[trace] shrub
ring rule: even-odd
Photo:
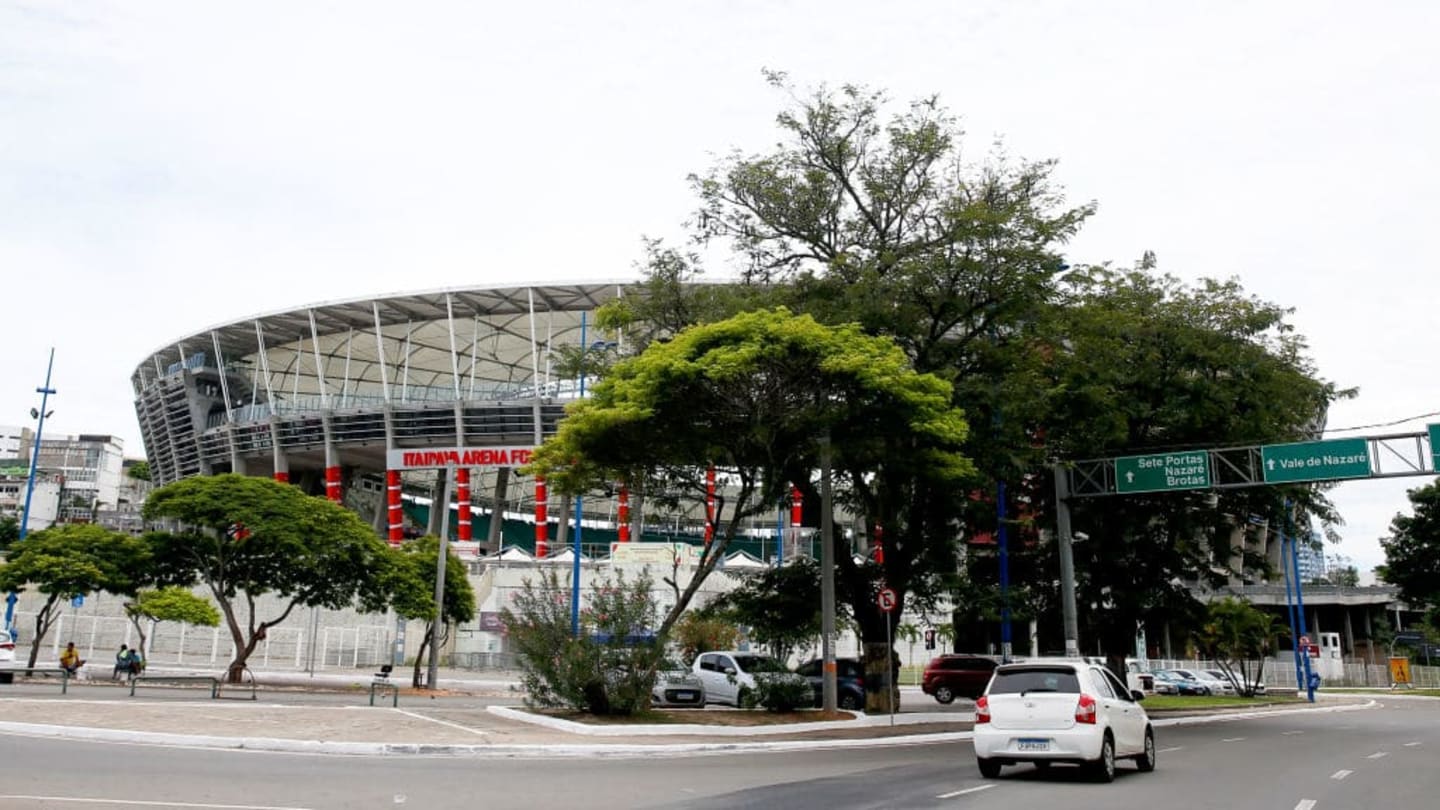
[[[813,688],[807,679],[800,676],[775,673],[760,673],[756,676],[756,689],[744,702],[748,708],[759,705],[773,712],[789,712],[812,705],[814,698]]]
[[[739,639],[739,630],[733,623],[710,614],[692,610],[684,614],[674,626],[671,634],[679,650],[683,663],[687,666],[691,665],[699,654],[706,651],[734,649]]]
[[[527,693],[526,705],[550,708],[568,708],[600,715],[627,715],[648,707],[660,650],[652,637],[646,636],[656,617],[649,578],[643,577],[630,581],[618,570],[614,579],[601,580],[588,600],[590,606],[582,612],[581,633],[577,639],[571,632],[570,592],[555,572],[544,572],[538,585],[527,579],[514,600],[514,608],[502,610],[502,618],[522,672],[521,681]]]

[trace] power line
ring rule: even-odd
[[[1426,418],[1440,416],[1440,411],[1434,411],[1392,421],[1340,428],[1325,428],[1322,433],[1343,432],[1391,427]]]

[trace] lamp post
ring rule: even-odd
[[[577,494],[575,500],[571,609],[572,636],[579,637],[581,571],[582,573],[581,558],[583,522],[583,495]],[[587,312],[581,312],[581,352],[579,366],[579,379],[578,394],[580,399],[585,398],[586,358],[589,350],[605,351],[616,346],[613,342],[598,340],[591,344],[587,344]]]
[[[32,409],[31,415],[38,420],[33,446],[31,462],[29,468],[23,509],[18,534],[18,540],[23,540],[28,532],[28,524],[38,464],[44,421],[52,412],[48,410],[48,396],[57,392],[50,387],[53,368],[54,351],[51,347],[44,386],[35,390],[43,395],[39,410]],[[13,620],[16,595],[12,592],[7,598],[5,617],[5,631],[13,638]]]

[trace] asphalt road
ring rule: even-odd
[[[303,756],[247,752],[183,749],[0,736],[0,808],[251,808],[255,810],[393,807],[446,808],[509,807],[602,810],[609,808],[1090,808],[1196,808],[1314,810],[1349,808],[1430,808],[1440,793],[1440,770],[1431,765],[1440,746],[1440,702],[1382,698],[1382,709],[1280,716],[1157,729],[1161,763],[1154,774],[1141,774],[1126,766],[1111,785],[1087,784],[1073,769],[1055,768],[1043,776],[1028,765],[1007,769],[998,781],[979,778],[968,742],[878,749],[618,759]]]

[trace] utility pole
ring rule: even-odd
[[[435,592],[435,618],[432,624],[426,687],[432,690],[437,688],[438,675],[440,632],[444,619],[444,597],[446,564],[448,553],[448,539],[449,507],[454,470],[454,466],[446,466],[444,470],[445,479],[442,499],[439,505],[443,509],[438,544]]]
[[[1072,546],[1071,519],[1068,505],[1069,489],[1067,472],[1063,464],[1055,464],[1054,469],[1056,499],[1057,535],[1060,569],[1063,623],[1065,640],[1065,656],[1071,658],[1079,658],[1078,625],[1076,606],[1075,579]]]
[[[837,711],[837,679],[835,651],[835,615],[836,603],[834,573],[834,554],[832,510],[831,462],[831,438],[828,427],[820,440],[821,462],[821,545],[822,653],[822,710],[828,714]]]

